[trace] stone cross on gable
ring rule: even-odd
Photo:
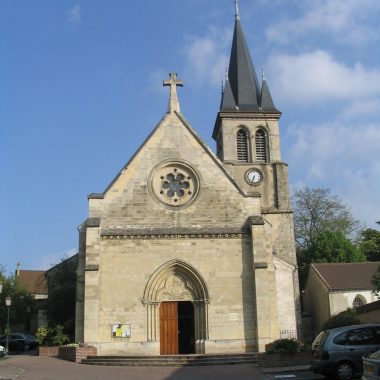
[[[179,80],[177,80],[177,74],[175,73],[171,73],[169,74],[170,78],[169,80],[164,80],[163,82],[163,86],[170,86],[170,95],[168,105],[168,112],[171,113],[175,111],[180,112],[180,108],[176,89],[177,86],[183,86],[183,81]]]

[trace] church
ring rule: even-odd
[[[259,82],[241,24],[237,2],[235,0],[235,24],[229,66],[214,127],[210,132],[216,143],[216,154],[202,140],[181,112],[176,88],[184,84],[174,72],[163,83],[169,91],[168,108],[162,119],[145,141],[103,192],[90,194],[88,218],[79,228],[79,261],[77,273],[76,341],[96,346],[100,355],[151,355],[262,352],[267,344],[279,338],[282,330],[297,331],[300,319],[298,275],[296,261],[293,221],[288,188],[288,165],[281,160],[279,122],[281,113],[275,106],[265,76]]]

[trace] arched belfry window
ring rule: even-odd
[[[239,129],[237,133],[237,160],[239,161],[248,162],[248,139],[247,132],[243,129]]]
[[[360,295],[356,295],[355,299],[353,301],[353,308],[356,308],[362,306],[366,304],[366,301],[364,297]]]
[[[264,130],[260,129],[258,129],[255,134],[255,138],[256,156],[256,160],[259,161],[265,162],[268,160],[267,143],[266,134]]]

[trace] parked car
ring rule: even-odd
[[[29,334],[19,333],[10,333],[8,336],[8,341],[9,351],[25,351],[30,350],[35,348],[39,345],[35,336]],[[0,337],[0,345],[5,346],[6,348],[7,342],[7,335],[3,335],[5,336]]]
[[[4,347],[0,345],[0,357],[6,356],[5,355],[5,347]]]
[[[380,350],[377,351],[364,357],[363,358],[363,373],[362,380],[380,380]]]
[[[313,360],[312,365],[312,370],[316,373],[326,375],[333,375],[337,377],[341,380],[349,380],[357,373],[361,373],[363,369],[363,356],[380,349],[380,324],[366,324],[364,325],[358,325],[341,327],[322,331],[315,339],[312,345]]]

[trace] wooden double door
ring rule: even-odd
[[[195,342],[194,319],[194,307],[192,302],[186,301],[181,302],[162,302],[160,306],[160,355],[187,354],[195,353]]]

